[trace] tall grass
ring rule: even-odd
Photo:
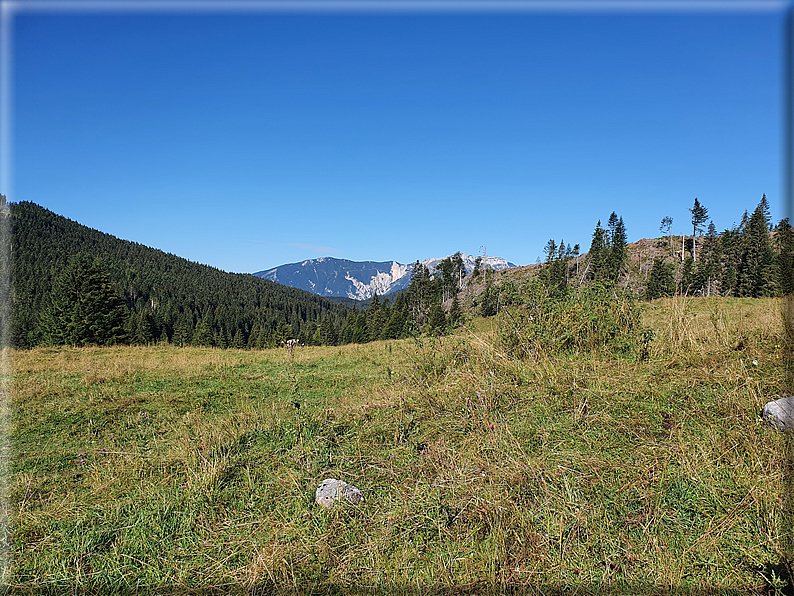
[[[567,291],[551,290],[536,278],[531,278],[519,292],[514,292],[511,298],[512,307],[503,309],[501,316],[501,340],[503,345],[511,354],[520,358],[535,357],[542,353],[549,355],[592,352],[597,351],[623,356],[637,355],[645,359],[652,336],[650,329],[643,329],[640,323],[641,308],[634,297],[613,287],[598,284]]]
[[[194,590],[282,592],[439,593],[526,591],[759,593],[783,587],[781,559],[791,530],[784,520],[791,503],[785,489],[786,442],[757,418],[763,403],[788,392],[786,341],[779,303],[771,300],[740,301],[691,299],[656,301],[632,320],[636,329],[653,328],[646,360],[607,349],[540,349],[523,328],[520,349],[504,344],[505,318],[496,334],[480,323],[453,336],[303,350],[251,352],[188,348],[43,349],[14,353],[13,463],[11,467],[14,563],[8,580],[13,589],[173,593]],[[326,477],[342,478],[365,491],[365,502],[324,510],[313,503],[314,488]]]

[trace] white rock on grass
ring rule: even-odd
[[[364,500],[362,491],[356,487],[341,480],[331,478],[323,481],[316,490],[315,495],[315,501],[320,505],[327,508],[332,506],[334,503],[343,498],[354,505]]]
[[[780,431],[786,433],[794,433],[794,396],[782,398],[768,403],[764,407],[762,413],[762,419]]]

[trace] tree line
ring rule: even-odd
[[[469,304],[482,316],[491,316],[512,300],[496,285],[494,273],[478,258],[473,272],[467,275],[461,252],[445,258],[432,271],[418,261],[414,264],[410,285],[389,300],[375,295],[366,310],[354,308],[306,292],[245,274],[231,274],[87,228],[29,202],[9,205],[13,248],[11,253],[12,291],[0,294],[12,307],[11,344],[23,348],[39,345],[144,344],[163,342],[182,345],[261,349],[294,338],[307,345],[333,345],[410,337],[420,333],[441,334],[461,323],[465,315],[458,296],[464,287],[481,280],[483,289]],[[794,292],[794,232],[786,219],[772,227],[765,195],[751,215],[746,210],[739,224],[718,234],[705,206],[696,199],[691,211],[693,235],[672,236],[672,217],[662,219],[655,258],[642,283],[633,285],[635,293],[649,299],[670,295],[771,296]],[[626,225],[614,211],[604,227],[598,220],[588,252],[580,256],[580,246],[549,240],[544,249],[545,259],[536,273],[550,296],[566,297],[572,289],[599,284],[626,287],[642,275],[630,265]]]
[[[613,212],[604,228],[599,220],[592,235],[590,249],[583,258],[578,258],[579,248],[549,240],[545,248],[546,257],[539,274],[550,292],[565,292],[569,287],[595,283],[628,287],[631,281],[636,296],[651,299],[672,295],[754,297],[789,295],[794,289],[794,232],[787,218],[772,226],[768,201],[764,195],[752,213],[744,212],[739,224],[718,234],[715,224],[708,217],[708,210],[696,197],[691,210],[692,235],[674,236],[671,232],[673,220],[668,215],[662,219],[660,229],[662,236],[657,242],[657,253],[643,280],[641,270],[632,269],[628,253],[626,228],[622,218]]]
[[[672,235],[668,235],[663,241],[669,254],[655,258],[649,273],[645,291],[647,299],[674,295],[707,296],[759,297],[790,295],[794,290],[794,234],[787,217],[774,225],[771,220],[768,201],[764,194],[752,213],[744,212],[739,223],[718,233],[715,224],[708,219],[708,209],[696,198],[691,211],[692,237],[682,236],[679,250]],[[659,230],[668,234],[673,220],[665,216]]]

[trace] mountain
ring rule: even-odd
[[[37,346],[43,339],[39,323],[42,311],[49,305],[56,279],[76,254],[100,258],[119,296],[127,307],[130,339],[133,343],[144,343],[166,338],[173,343],[223,346],[233,341],[251,347],[266,347],[290,337],[308,341],[323,320],[327,318],[336,331],[340,330],[350,311],[348,306],[319,297],[315,294],[284,286],[246,274],[229,273],[89,228],[30,202],[10,203],[11,244],[12,312],[12,345],[23,348]],[[5,293],[0,289],[0,299],[8,299]]]
[[[252,274],[258,277],[327,297],[343,297],[359,300],[367,300],[375,294],[382,296],[402,290],[409,286],[415,264],[402,264],[395,261],[376,262],[372,261],[353,261],[328,257],[322,257],[295,263],[287,264]],[[516,266],[500,257],[487,257],[487,265],[492,269],[498,270]],[[476,257],[462,253],[465,268],[468,274],[474,269]],[[432,271],[446,257],[425,259],[421,263]]]

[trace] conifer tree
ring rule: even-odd
[[[134,317],[135,327],[131,335],[133,343],[141,345],[147,345],[154,342],[155,328],[154,319],[151,313],[148,309],[144,309]]]
[[[708,210],[700,204],[697,196],[694,200],[694,204],[693,208],[689,210],[692,215],[693,233],[693,239],[692,248],[693,260],[696,260],[696,240],[698,232],[702,230],[702,226],[708,219]]]
[[[673,219],[668,216],[664,216],[661,221],[660,230],[664,236],[669,234],[669,246],[671,250],[671,254],[675,254],[674,253],[671,229],[673,223]]]
[[[601,221],[599,220],[594,231],[588,256],[588,266],[589,278],[596,281],[607,279],[607,251],[609,247],[605,230],[601,226]]]
[[[456,327],[462,322],[464,315],[463,311],[460,305],[457,294],[453,298],[448,317],[450,327]]]
[[[459,251],[452,256],[453,272],[454,275],[457,279],[457,289],[461,289],[459,288],[462,287],[462,281],[466,274],[465,265],[463,260],[462,253]]]
[[[431,308],[428,324],[431,333],[438,335],[445,333],[447,323],[445,314],[442,307],[438,302]]]
[[[255,323],[248,337],[247,348],[250,350],[258,349],[259,336],[261,332],[261,327],[259,323]]]
[[[188,346],[191,342],[193,329],[192,316],[185,312],[180,313],[174,326],[174,332],[172,338],[172,343],[181,347]]]
[[[627,236],[625,226],[621,216],[615,223],[612,229],[611,239],[608,256],[608,276],[610,280],[617,282],[623,272],[624,266],[628,256],[627,243]]]
[[[672,296],[675,292],[675,283],[672,263],[665,262],[664,259],[658,257],[654,259],[652,267],[650,271],[646,287],[646,298],[650,300],[667,296]]]
[[[284,341],[295,338],[294,332],[292,326],[284,320],[280,320],[276,328],[274,341],[279,342]]]
[[[128,338],[124,328],[126,313],[124,306],[112,285],[101,261],[78,254],[74,257],[58,279],[53,292],[49,308],[42,314],[41,327],[46,340],[53,345],[109,345],[122,342]]]
[[[787,218],[780,221],[775,230],[775,244],[777,251],[775,266],[776,270],[778,291],[782,296],[790,296],[794,291],[794,229],[789,223]]]
[[[381,311],[382,304],[376,292],[370,302],[370,303],[366,313],[367,327],[367,334],[371,342],[380,337],[384,323],[385,325],[384,315]]]
[[[432,300],[432,282],[428,268],[418,261],[414,265],[411,282],[407,290],[407,301],[409,306],[411,318],[419,328],[425,324],[427,316]]]
[[[203,346],[208,347],[213,345],[213,334],[207,322],[203,319],[199,319],[194,330],[191,342],[192,346]]]
[[[405,323],[405,319],[402,312],[396,308],[392,308],[390,317],[384,327],[380,338],[385,340],[389,339],[397,339],[402,336]]]
[[[369,341],[369,339],[367,324],[367,313],[362,311],[357,316],[352,339],[353,343],[365,343]]]
[[[764,194],[759,204],[747,221],[743,235],[743,248],[739,279],[739,295],[754,297],[774,295],[776,291],[776,281],[774,271],[774,256],[769,229],[769,204]]]
[[[489,317],[497,314],[498,308],[498,290],[493,287],[491,276],[486,274],[485,287],[479,298],[480,302],[480,315],[484,317]]]
[[[353,335],[357,317],[357,313],[354,311],[350,311],[347,316],[340,335],[340,343],[344,345],[348,344],[353,342]]]
[[[329,346],[336,345],[338,340],[337,334],[332,322],[330,316],[326,316],[322,321],[318,329],[320,342],[324,345]]]

